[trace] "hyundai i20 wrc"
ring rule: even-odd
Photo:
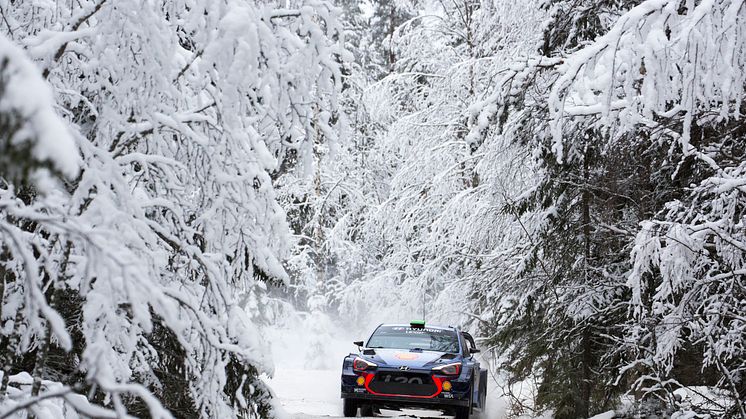
[[[380,409],[397,410],[404,408],[416,408],[441,411],[455,415],[457,419],[468,419],[473,412],[484,410],[487,387],[487,372],[472,355],[480,351],[475,347],[474,340],[469,334],[454,327],[431,326],[416,320],[408,325],[379,325],[366,342],[354,342],[359,348],[359,354],[350,354],[344,359],[341,381],[341,396],[344,402],[344,417],[355,417],[359,408],[362,416],[371,416]]]

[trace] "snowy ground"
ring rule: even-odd
[[[294,418],[311,417],[340,417],[342,406],[339,396],[339,372],[334,370],[278,369],[269,384],[275,392],[278,399],[286,412]]]

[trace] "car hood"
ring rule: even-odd
[[[406,366],[412,368],[432,367],[441,363],[440,361],[444,356],[443,363],[459,362],[460,358],[443,352],[429,351],[412,351],[404,349],[397,349],[375,348],[375,355],[369,355],[365,357],[377,363],[381,366]]]

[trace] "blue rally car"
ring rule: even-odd
[[[468,419],[473,412],[484,410],[487,387],[487,372],[472,355],[478,351],[471,336],[455,327],[427,326],[422,321],[414,321],[407,325],[379,325],[366,342],[354,342],[359,348],[359,353],[349,355],[344,359],[341,381],[341,396],[344,400],[344,417],[355,417],[359,408],[362,416],[371,416],[380,409],[398,410],[402,408],[417,408],[442,411],[455,415],[457,419]]]

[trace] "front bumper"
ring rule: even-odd
[[[394,396],[381,396],[364,393],[342,393],[342,399],[348,399],[363,400],[377,407],[393,409],[406,408],[425,408],[436,409],[458,407],[469,407],[469,400],[440,398],[424,399],[415,399],[406,397]]]
[[[344,371],[341,378],[341,397],[345,399],[354,399],[368,402],[378,407],[388,408],[411,407],[417,407],[435,409],[450,408],[460,406],[468,407],[470,403],[470,381],[465,377],[447,377],[432,375],[431,377],[436,386],[436,390],[432,394],[422,395],[390,394],[381,394],[372,389],[370,384],[376,374],[390,372],[388,369],[382,368],[369,372],[355,372],[351,368]],[[448,380],[452,386],[450,391],[444,391],[441,384]],[[363,377],[364,381],[362,385],[357,382],[359,377]],[[430,371],[422,371],[428,373]]]

